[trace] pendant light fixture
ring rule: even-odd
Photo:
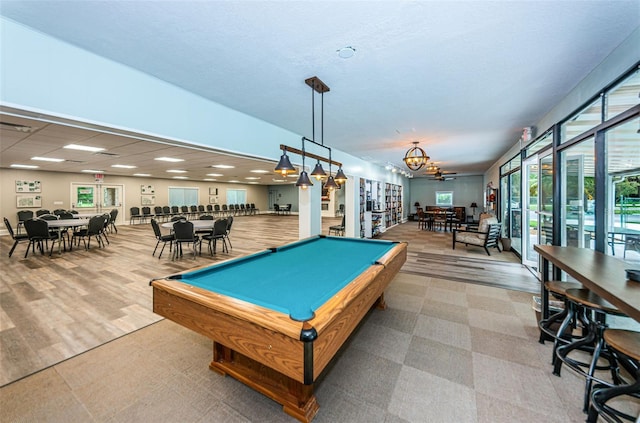
[[[296,172],[295,167],[291,163],[286,153],[286,149],[283,147],[283,153],[278,164],[274,170],[279,173],[283,176],[287,176],[292,174]]]
[[[418,147],[419,142],[413,142],[414,146],[407,151],[403,160],[407,166],[410,170],[415,171],[419,170],[426,165],[430,158],[422,148]]]
[[[323,134],[324,136],[324,116],[323,93],[330,91],[329,87],[316,77],[312,77],[305,80],[306,84],[311,87],[312,91],[311,101],[312,103],[312,133],[313,139],[302,137],[302,150],[282,145],[283,153],[275,171],[285,176],[295,173],[295,169],[292,165],[286,153],[287,151],[302,155],[302,168],[295,186],[305,189],[314,185],[305,169],[305,161],[306,157],[315,158],[317,162],[311,174],[319,181],[325,178],[327,178],[324,188],[330,191],[341,188],[339,184],[343,184],[348,180],[342,169],[342,164],[338,162],[334,162],[331,157],[332,151],[330,147],[324,145]],[[321,133],[320,142],[315,141],[315,92],[321,93]],[[305,142],[310,142],[329,151],[329,159],[306,151],[305,146]],[[327,175],[320,161],[329,162],[329,171]],[[335,178],[332,174],[332,164],[339,166]]]

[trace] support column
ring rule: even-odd
[[[301,239],[316,235],[321,234],[322,230],[321,209],[321,204],[322,182],[313,180],[314,185],[305,189],[298,188],[299,190],[299,203],[298,207],[299,225],[299,239]]]

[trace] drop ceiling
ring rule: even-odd
[[[303,79],[317,74],[332,90],[324,96],[326,144],[380,165],[391,163],[403,168],[402,158],[415,140],[445,170],[464,175],[482,174],[519,139],[522,128],[534,125],[560,101],[639,26],[640,12],[637,1],[368,1],[349,2],[291,1],[122,1],[2,1],[1,15],[58,39],[139,70],[224,105],[302,135],[311,135],[310,96]],[[1,167],[14,160],[26,160],[36,146],[39,154],[59,154],[61,145],[74,137],[88,142],[101,143],[121,161],[137,164],[136,172],[156,174],[165,170],[153,160],[154,156],[176,154],[188,159],[190,168],[203,170],[222,159],[220,155],[129,138],[36,124],[40,128],[31,134],[14,134],[3,128]],[[110,168],[113,159],[74,154],[70,160],[83,160],[82,166]],[[349,45],[356,51],[352,58],[342,59],[337,51]],[[249,163],[248,168],[272,169],[272,165]],[[78,171],[77,163],[63,162],[69,171]],[[238,165],[235,177],[244,178],[246,169]]]

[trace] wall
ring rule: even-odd
[[[296,184],[290,184],[286,185],[272,185],[268,187],[268,209],[274,210],[274,204],[285,205],[290,204],[292,205],[291,212],[296,213],[300,210],[298,209],[299,197],[298,193],[299,188],[294,185]]]
[[[467,216],[471,216],[473,212],[469,207],[472,202],[476,202],[479,206],[475,213],[477,218],[482,209],[484,194],[484,185],[482,176],[470,176],[468,177],[456,177],[456,179],[447,181],[434,181],[423,178],[415,178],[410,180],[410,196],[407,213],[414,214],[416,209],[414,205],[416,201],[419,202],[421,207],[436,205],[436,191],[453,191],[454,206],[462,206],[466,207]]]
[[[168,205],[168,187],[199,187],[199,204],[205,205],[209,204],[209,187],[218,188],[219,204],[226,204],[226,189],[247,189],[247,203],[255,203],[257,208],[263,213],[268,210],[268,187],[263,185],[232,184],[189,181],[181,181],[173,179],[156,179],[105,175],[103,184],[120,184],[124,186],[123,210],[125,215],[118,215],[119,224],[128,223],[130,207],[136,206],[141,207],[140,185],[153,185],[155,189],[155,205],[160,206]],[[23,210],[16,207],[15,180],[37,180],[42,181],[42,208],[52,210],[60,208],[65,209],[71,209],[71,183],[95,183],[92,174],[82,174],[5,169],[0,169],[0,215],[8,218],[15,229],[17,222],[17,210]],[[55,205],[54,202],[63,202]]]

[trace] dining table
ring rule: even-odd
[[[549,301],[548,292],[545,287],[545,282],[549,280],[550,264],[563,271],[587,288],[612,304],[628,316],[640,322],[640,282],[634,281],[628,278],[626,270],[631,269],[632,265],[615,257],[587,248],[554,246],[548,245],[534,245],[534,249],[542,258],[542,272],[541,295],[542,305],[541,318],[546,320],[549,316]]]
[[[65,219],[51,220],[47,220],[47,222],[49,229],[57,229],[58,239],[58,253],[62,253],[61,244],[63,233],[63,228],[65,229],[79,227],[88,225],[91,218],[83,217],[81,218]],[[72,250],[72,246],[70,246],[70,251]]]
[[[214,219],[205,219],[203,220],[197,219],[193,220],[189,220],[189,222],[193,223],[194,227],[194,231],[209,229],[213,229],[214,223],[217,221]],[[173,229],[174,220],[169,222],[166,222],[161,224],[162,227],[168,229]]]

